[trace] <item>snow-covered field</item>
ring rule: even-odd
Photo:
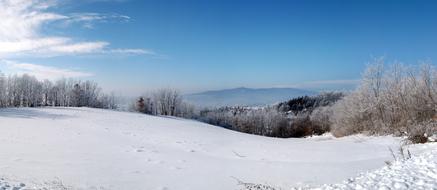
[[[399,175],[408,176],[416,183],[431,184],[432,180],[437,181],[435,152],[437,148],[435,144],[409,146],[413,159],[393,163],[391,167],[385,167],[385,161],[393,159],[388,148],[398,149],[401,139],[390,137],[374,137],[354,136],[338,139],[328,136],[299,139],[278,139],[244,134],[189,120],[86,108],[20,108],[20,109],[0,109],[0,188],[30,189],[34,187],[52,189],[68,187],[75,189],[134,189],[157,190],[231,190],[244,188],[240,182],[265,184],[284,189],[295,187],[318,187],[335,189],[339,187],[346,187],[358,188],[357,183],[382,184],[377,176],[384,177],[384,187],[401,187],[408,188],[409,183],[395,183],[391,181]],[[358,176],[355,180],[343,181]],[[436,184],[426,187],[437,188]],[[367,171],[374,171],[369,173],[359,174]]]

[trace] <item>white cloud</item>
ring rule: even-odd
[[[34,76],[39,79],[41,80],[46,79],[52,80],[62,78],[70,78],[87,77],[94,76],[94,74],[86,72],[74,70],[67,69],[63,69],[54,67],[40,65],[28,63],[21,63],[13,61],[7,60],[0,60],[0,63],[5,66],[8,72],[8,74],[28,74]]]
[[[154,51],[142,49],[113,49],[108,52],[108,53],[112,53],[127,54],[141,54],[156,55],[156,53]]]
[[[65,53],[69,54],[76,53],[88,53],[97,52],[107,46],[110,43],[104,42],[82,42],[78,43],[70,44],[65,44],[51,47],[48,49],[54,52]]]
[[[37,1],[27,0],[0,0],[0,15],[1,19],[0,26],[0,39],[5,40],[19,40],[25,38],[30,38],[36,36],[36,30],[38,30],[42,23],[61,19],[66,17],[64,16],[53,13],[42,12],[42,10],[46,9],[50,4]]]
[[[110,14],[92,13],[71,13],[68,20],[72,22],[91,21],[108,21],[114,19],[115,19],[119,21],[123,21],[125,22],[129,21],[130,17],[125,15],[115,14]]]
[[[6,40],[0,41],[0,54],[3,53],[3,54],[8,53],[20,53],[39,50],[44,50],[50,47],[58,46],[61,45],[66,44],[69,40],[68,38],[54,37],[45,37],[41,38],[25,38],[18,40],[4,41]]]
[[[69,14],[68,18],[64,20],[64,21],[66,25],[70,25],[76,23],[81,23],[84,28],[88,28],[90,29],[94,28],[94,25],[97,21],[97,23],[118,22],[129,22],[130,18],[129,16],[117,14],[112,13],[112,14],[92,13],[71,13],[73,14]]]
[[[107,22],[111,20],[129,21],[130,17],[124,15],[114,14],[82,13],[75,13],[68,16],[48,11],[57,6],[57,0],[0,0],[0,57],[7,57],[13,55],[24,55],[41,56],[42,53],[46,56],[51,56],[75,54],[100,53],[109,53],[107,52],[123,53],[120,49],[111,50],[109,47],[109,42],[99,41],[76,41],[71,37],[50,36],[44,35],[40,28],[47,24],[56,21],[75,23],[80,22],[84,27],[93,28],[93,22]],[[132,54],[150,54],[148,50],[137,49],[136,51],[130,51],[134,49],[125,49],[125,53]]]

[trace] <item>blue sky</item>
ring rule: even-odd
[[[62,76],[96,80],[107,90],[115,90],[127,95],[135,95],[151,89],[173,87],[187,92],[236,87],[282,87],[319,88],[337,86],[349,86],[356,83],[366,64],[373,57],[385,56],[390,61],[396,60],[414,65],[420,60],[437,60],[437,3],[429,1],[298,1],[200,0],[196,1],[184,0],[96,0],[62,1],[50,0],[16,1],[0,0],[0,19],[0,69],[4,74],[29,73],[41,78],[55,79]]]

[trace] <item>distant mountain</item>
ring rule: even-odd
[[[184,99],[188,102],[197,106],[206,107],[236,106],[257,106],[268,105],[276,103],[300,96],[309,95],[314,95],[318,93],[312,91],[293,88],[259,88],[255,89],[251,88],[243,88],[225,89],[224,90],[208,91],[199,93],[184,95]]]

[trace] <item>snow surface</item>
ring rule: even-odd
[[[159,117],[140,114],[85,108],[20,108],[18,109],[0,109],[0,177],[0,189],[28,189],[44,187],[51,189],[69,187],[76,189],[133,189],[168,190],[212,190],[241,189],[241,182],[264,184],[286,188],[306,186],[339,187],[322,185],[339,183],[360,173],[384,167],[386,161],[393,159],[388,148],[398,149],[401,139],[390,137],[375,137],[353,136],[338,139],[330,136],[325,136],[301,139],[283,139],[262,137],[236,132],[190,120],[167,117]],[[407,168],[399,167],[396,161],[389,170],[404,171],[414,174],[416,167],[422,167],[419,157],[406,162],[413,163]],[[436,150],[437,146],[413,146],[409,149],[415,154],[434,155],[429,150]],[[428,173],[423,175],[425,184],[430,180],[435,179],[435,162],[430,162],[431,165],[423,165]],[[385,168],[375,171],[375,175],[385,175],[381,171],[389,169]],[[376,178],[366,177],[366,181],[377,182]],[[359,176],[355,181],[361,181]],[[434,161],[436,157],[430,156]]]
[[[423,154],[419,156],[415,156],[410,159],[406,160],[397,161],[390,165],[375,171],[363,174],[355,178],[350,179],[340,184],[330,185],[326,185],[319,189],[331,190],[332,189],[378,189],[382,190],[397,189],[405,189],[426,190],[437,189],[437,151],[434,150]]]

